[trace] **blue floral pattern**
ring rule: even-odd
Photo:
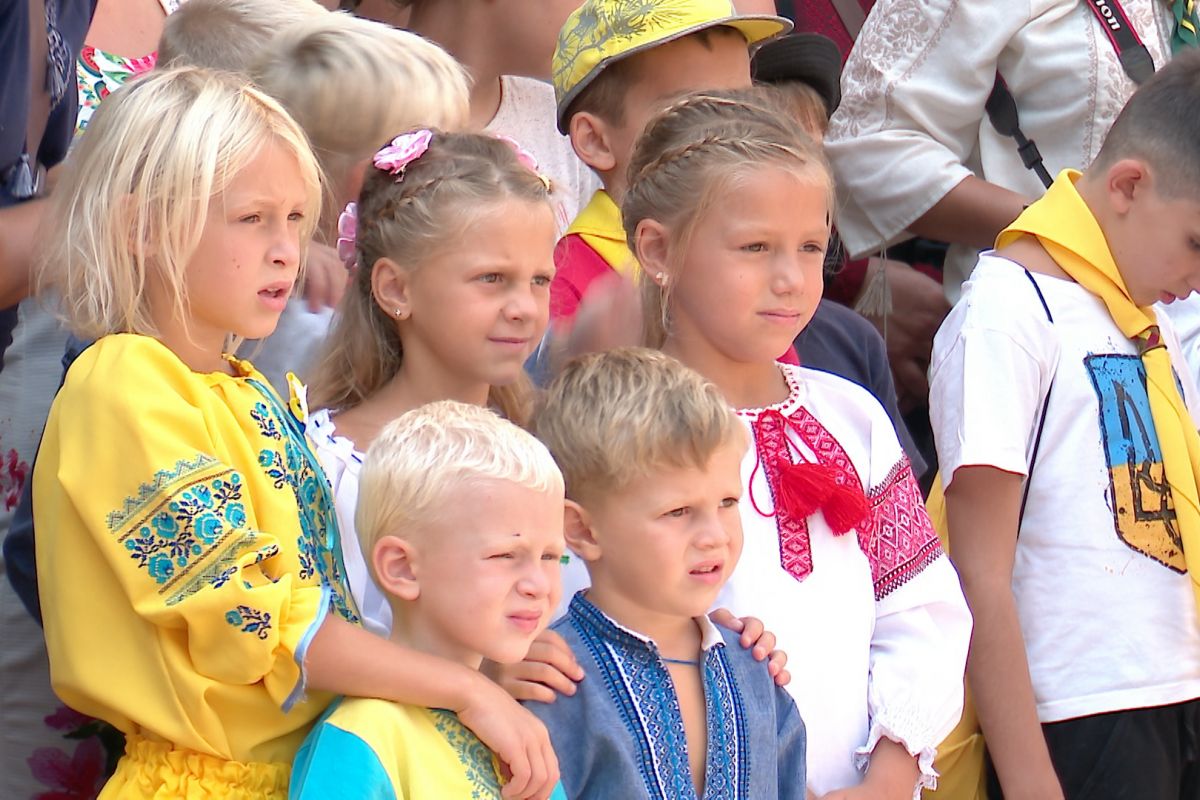
[[[340,535],[328,484],[308,446],[299,421],[290,410],[284,408],[271,390],[256,380],[248,381],[262,394],[264,401],[256,404],[251,415],[266,443],[271,445],[260,450],[258,456],[259,465],[277,489],[291,487],[300,513],[301,533],[297,540],[300,578],[306,580],[316,575],[331,589],[331,605],[338,615],[351,622],[360,622],[341,562]]]
[[[151,576],[163,592],[168,591],[232,533],[246,525],[246,514],[242,496],[242,478],[236,471],[226,468],[212,469],[216,462],[202,455],[191,461],[180,461],[174,470],[159,472],[151,483],[139,489],[139,498],[127,499],[124,511],[109,514],[110,528],[114,522],[126,522],[127,531],[119,540],[132,559]],[[155,489],[172,482],[172,478],[183,483],[184,488],[166,500],[159,495],[157,505],[148,505]],[[147,492],[151,497],[141,498]],[[220,582],[228,580],[228,574]]]
[[[451,712],[441,709],[430,709],[436,728],[456,751],[460,762],[464,767],[466,776],[472,787],[471,800],[498,800],[501,796],[501,785],[496,769],[493,753]]]
[[[271,629],[271,616],[269,612],[257,610],[246,605],[239,605],[234,609],[229,610],[224,617],[229,626],[239,627],[242,632],[255,634],[260,640],[267,640]]]

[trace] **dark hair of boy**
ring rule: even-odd
[[[1134,93],[1114,123],[1093,165],[1092,170],[1104,170],[1123,159],[1132,158],[1144,161],[1154,173],[1160,193],[1168,199],[1200,199],[1200,139],[1197,135],[1197,123],[1200,118],[1200,50],[1179,54]]]

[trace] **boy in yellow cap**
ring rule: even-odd
[[[790,21],[771,15],[739,15],[729,0],[587,0],[568,19],[561,31],[554,56],[553,71],[559,130],[568,135],[578,156],[600,176],[603,185],[573,223],[555,251],[557,273],[551,287],[551,318],[555,321],[572,319],[591,282],[609,273],[632,276],[638,265],[625,243],[619,208],[625,192],[625,174],[634,144],[648,118],[678,95],[697,90],[745,88],[751,86],[749,46],[791,30]]]

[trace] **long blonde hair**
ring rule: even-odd
[[[60,295],[63,320],[79,336],[91,339],[123,331],[157,336],[145,289],[151,268],[172,296],[174,317],[186,321],[189,316],[184,274],[205,229],[211,198],[222,193],[238,173],[258,156],[266,142],[275,142],[295,157],[307,194],[300,234],[301,262],[320,212],[321,174],[303,133],[277,102],[252,87],[245,78],[193,66],[150,72],[104,100],[67,163],[66,173],[55,189],[47,217],[59,226],[42,253],[37,288],[54,288]]]
[[[670,233],[669,252],[674,262],[685,252],[698,222],[716,197],[747,172],[766,165],[782,168],[825,190],[830,215],[834,207],[832,174],[819,146],[790,120],[778,101],[756,89],[693,94],[678,101],[650,121],[638,141],[628,171],[628,188],[622,204],[622,220],[630,250],[637,252],[636,231],[642,220],[651,219],[663,224]],[[669,291],[642,272],[639,276],[643,309],[643,341],[648,347],[661,348],[669,329]]]
[[[404,353],[395,320],[377,304],[372,292],[372,274],[375,263],[385,257],[408,269],[418,269],[430,256],[453,248],[456,234],[469,224],[475,210],[507,198],[549,203],[548,188],[540,177],[519,162],[510,144],[485,134],[434,132],[427,151],[407,166],[401,182],[387,172],[370,168],[359,199],[356,244],[357,268],[340,306],[309,389],[313,407],[346,410],[361,403],[385,385],[399,371]],[[492,387],[489,399],[507,418],[525,425],[532,407],[532,388],[524,375],[511,385]]]

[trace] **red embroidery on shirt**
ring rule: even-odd
[[[751,491],[751,501],[757,511],[764,516],[775,516],[778,529],[781,567],[800,582],[806,579],[813,569],[810,539],[806,517],[792,513],[789,503],[780,502],[783,467],[794,463],[786,431],[790,428],[814,454],[816,462],[841,473],[840,483],[861,488],[861,481],[850,459],[835,438],[805,409],[801,408],[788,417],[773,411],[762,412],[752,426],[758,454],[758,466],[763,468],[772,497],[773,511],[768,513],[759,508]]]
[[[859,545],[870,561],[876,601],[880,600],[907,582],[940,556],[943,551],[923,503],[920,490],[907,459],[902,456],[883,482],[868,493],[872,508],[871,517],[872,525],[858,531]]]

